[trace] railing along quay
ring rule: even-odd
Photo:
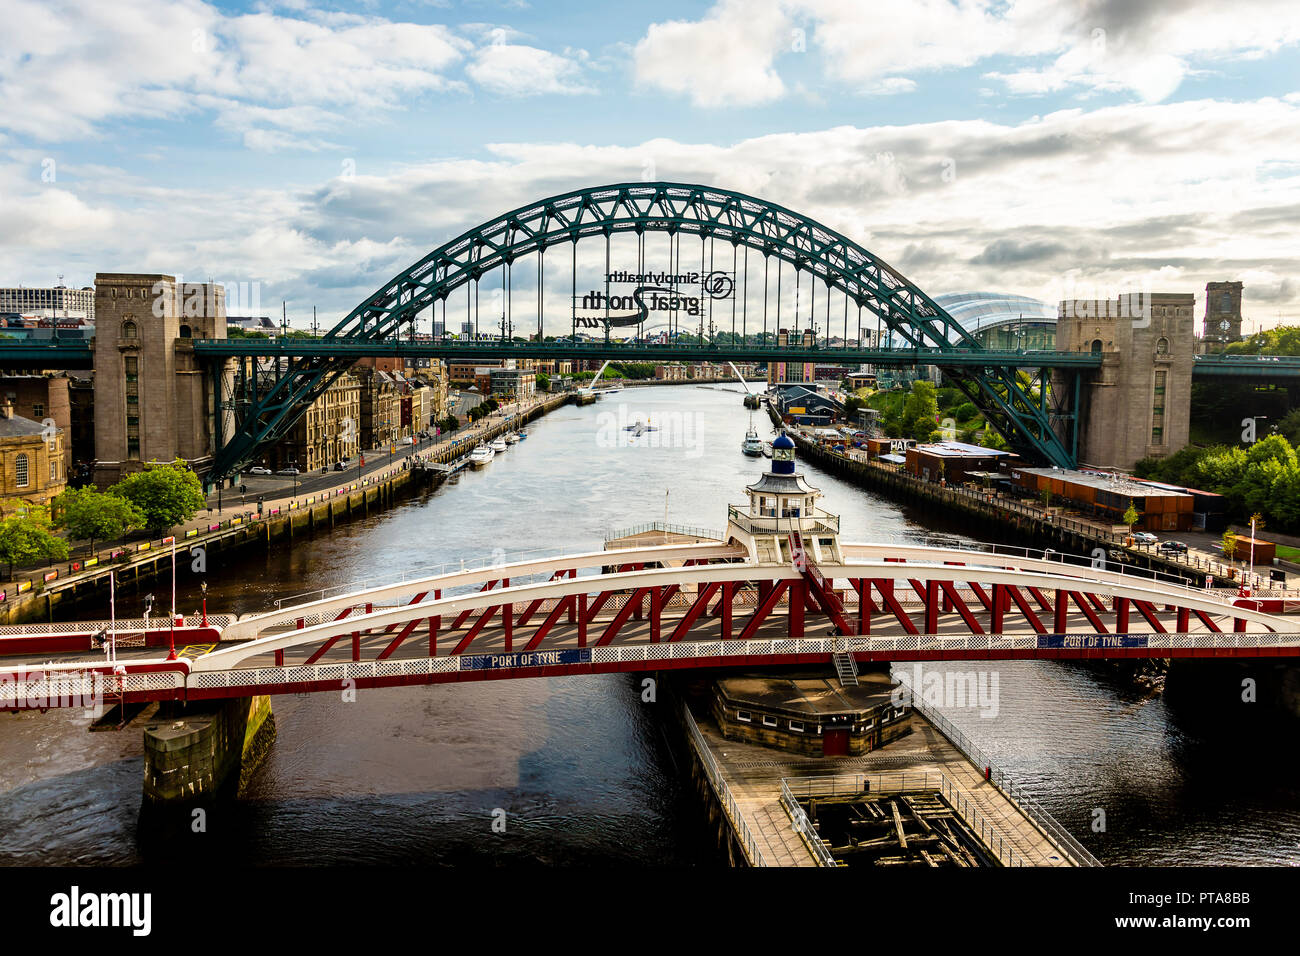
[[[816,832],[797,798],[801,795],[805,798],[932,791],[940,793],[979,838],[981,842],[1006,867],[1032,866],[1009,842],[1003,833],[976,808],[965,792],[945,775],[937,771],[902,771],[897,773],[860,774],[798,778],[783,778],[781,782],[781,802],[791,817],[793,826],[801,835],[821,866],[838,866],[829,849]]]
[[[932,724],[978,768],[985,772],[986,778],[992,783],[1038,827],[1056,846],[1080,867],[1101,867],[1101,862],[1085,848],[1017,781],[1006,771],[995,767],[991,758],[937,709],[927,706],[919,693],[904,676],[902,670],[893,670],[892,677],[907,688],[912,708]]]
[[[761,867],[769,865],[765,860],[733,796],[725,778],[713,757],[710,749],[692,715],[687,704],[682,702],[683,719],[709,781],[742,846],[751,865]]]

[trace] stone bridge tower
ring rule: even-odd
[[[198,361],[193,349],[193,339],[226,337],[225,289],[219,284],[179,284],[173,276],[157,274],[98,274],[96,278],[95,397],[95,482],[101,489],[152,461],[167,462],[183,458],[200,476],[210,466],[213,454],[214,390],[210,374]],[[223,393],[228,394],[233,363],[222,368]],[[233,413],[222,410],[227,419],[223,433],[230,434]]]

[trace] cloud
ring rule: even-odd
[[[214,216],[210,195],[112,171],[59,165],[57,184],[39,183],[40,150],[12,151],[0,166],[0,190],[17,213],[18,229],[0,249],[0,271],[22,282],[50,273],[49,249],[61,249],[60,267],[75,285],[89,281],[95,270],[163,271],[267,282],[262,299],[316,303],[325,317],[341,315],[403,267],[465,230],[516,207],[579,187],[641,179],[650,163],[656,179],[714,184],[758,196],[813,218],[864,245],[932,294],[973,289],[1020,293],[1044,299],[1107,296],[1145,284],[1160,291],[1199,292],[1209,280],[1240,278],[1246,283],[1246,309],[1273,323],[1278,312],[1300,320],[1300,264],[1292,226],[1300,210],[1300,103],[1271,99],[1253,103],[1201,101],[1062,111],[1015,124],[973,120],[771,134],[720,145],[661,138],[624,146],[569,142],[489,144],[483,155],[379,168],[309,186],[230,190]],[[664,254],[661,234],[647,236],[648,260]],[[285,118],[310,135],[311,113]],[[548,256],[548,280],[559,284],[563,270]]]
[[[1074,89],[1083,93],[1128,92],[1147,102],[1160,102],[1173,93],[1197,65],[1261,57],[1300,41],[1300,7],[1290,0],[1244,0],[1227,5],[1218,0],[1084,0],[1066,5],[1054,0],[875,0],[868,6],[857,0],[722,0],[698,20],[652,24],[636,47],[636,79],[645,87],[688,96],[697,106],[750,105],[778,100],[788,92],[775,63],[781,54],[801,51],[805,35],[827,80],[851,91],[901,92],[918,74],[1010,60],[1015,69],[994,69],[985,75],[1016,95],[1040,95]]]
[[[651,25],[634,50],[634,79],[640,87],[687,95],[696,106],[755,105],[778,99],[785,94],[785,86],[773,65],[777,53],[792,46],[792,24],[780,0],[722,0],[700,21],[671,21]]]
[[[524,97],[546,94],[573,94],[594,93],[594,89],[581,81],[582,69],[575,61],[536,47],[508,42],[509,32],[495,29],[492,33],[492,42],[477,51],[465,72],[475,82],[489,91],[504,96]]]
[[[322,147],[323,141],[301,138],[303,113],[311,113],[311,129],[341,125],[348,112],[396,109],[413,97],[449,90],[460,83],[446,75],[473,46],[444,26],[391,22],[357,15],[306,13],[301,19],[264,12],[230,16],[201,0],[121,0],[109,5],[90,0],[4,0],[5,19],[12,35],[23,39],[0,50],[0,124],[19,135],[45,141],[96,136],[102,127],[120,120],[170,119],[217,107],[219,126],[239,132],[246,140]]]

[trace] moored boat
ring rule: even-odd
[[[492,461],[495,456],[495,451],[488,445],[478,445],[470,455],[468,460],[471,465],[476,468],[480,468],[485,466]]]

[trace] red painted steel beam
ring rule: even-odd
[[[389,658],[415,629],[422,619],[416,618],[406,623],[398,634],[382,652],[378,655],[377,660],[384,660]]]
[[[1109,633],[1103,622],[1094,609],[1088,598],[1096,599],[1090,593],[1086,596],[1077,591],[1067,591],[1069,598],[1073,600],[1092,625],[1096,633],[1103,634]]]
[[[696,599],[685,615],[678,623],[669,637],[669,642],[675,642],[684,636],[707,606],[720,587],[720,582],[710,582],[701,589]]]
[[[483,609],[478,618],[462,638],[453,651],[453,655],[460,655],[480,633],[489,620],[501,609],[502,605],[493,605]]]
[[[943,591],[950,606],[956,610],[967,626],[974,633],[981,634],[986,633],[956,589],[954,582],[942,581],[938,584]]]
[[[765,597],[761,598],[758,606],[747,622],[740,635],[739,639],[743,641],[753,639],[754,635],[767,618],[774,610],[781,597],[788,587],[788,582],[784,580],[773,582]]]
[[[1201,622],[1205,625],[1208,630],[1218,633],[1222,632],[1216,622],[1204,611],[1198,609],[1193,611]]]
[[[1153,606],[1150,602],[1134,599],[1132,603],[1151,626],[1156,633],[1167,633],[1166,629],[1157,617]]]
[[[597,641],[595,646],[607,646],[632,614],[635,604],[639,603],[641,599],[652,590],[648,587],[637,588],[618,612]]]
[[[919,634],[918,629],[910,617],[902,607],[895,595],[893,589],[893,579],[872,579],[872,583],[880,593],[883,606],[892,613],[908,634]]]
[[[1020,592],[1019,587],[1012,585],[1004,585],[1005,593],[1009,595],[1036,633],[1041,634],[1046,633],[1046,628]]]
[[[524,651],[531,651],[536,649],[547,634],[567,609],[576,600],[575,596],[571,595],[559,599],[551,611],[526,644]]]

